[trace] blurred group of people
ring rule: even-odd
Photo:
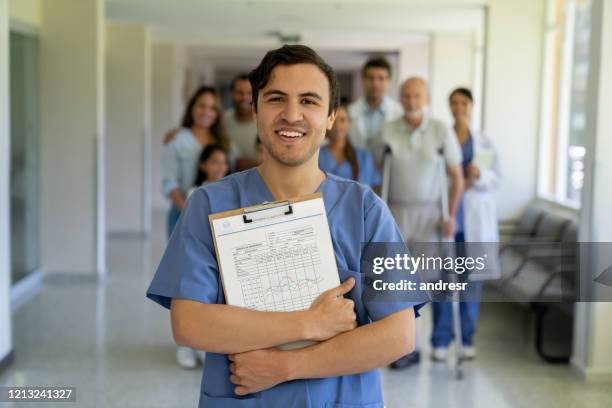
[[[455,122],[450,126],[428,114],[429,94],[428,85],[424,79],[412,76],[401,83],[398,102],[388,95],[392,74],[389,62],[378,56],[367,61],[361,70],[363,97],[350,104],[342,103],[338,109],[336,119],[319,154],[319,166],[323,171],[369,185],[386,200],[406,242],[414,243],[450,241],[463,242],[494,242],[498,240],[496,209],[492,193],[501,180],[497,154],[490,140],[471,126],[474,97],[468,88],[456,88],[449,96],[449,107]],[[196,91],[187,105],[180,128],[171,131],[165,136],[162,157],[163,194],[171,200],[167,226],[169,237],[191,192],[202,184],[216,182],[232,171],[239,171],[258,165],[262,155],[252,105],[252,89],[247,75],[239,75],[231,83],[232,108],[222,113],[219,95],[214,87],[203,86]],[[435,302],[433,308],[432,359],[444,362],[453,339],[451,303]],[[479,310],[479,302],[460,302],[463,351],[466,358],[475,358],[474,337]],[[190,368],[197,366],[198,352],[180,346],[177,350],[177,361],[181,367]],[[402,369],[420,362],[419,332],[415,351],[393,363],[391,368]],[[482,284],[473,283],[469,290],[479,292]],[[471,292],[470,299],[478,298]]]

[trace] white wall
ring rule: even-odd
[[[181,97],[182,91],[181,70],[179,50],[176,46],[168,44],[157,44],[153,46],[152,91],[152,169],[151,177],[152,181],[152,205],[154,210],[167,210],[169,205],[167,199],[162,196],[161,189],[162,181],[160,167],[161,152],[164,134],[169,130],[179,125],[184,103]]]
[[[501,219],[511,217],[519,213],[525,205],[536,196],[536,172],[540,103],[540,79],[542,56],[545,2],[541,0],[490,0],[488,22],[484,116],[484,130],[497,146],[501,159],[501,167],[504,179],[498,195],[498,211]]]
[[[42,2],[40,33],[41,156],[41,253],[43,266],[49,272],[103,274],[105,260],[104,209],[103,158],[104,118],[104,61],[103,57],[104,23],[104,5],[102,0],[55,0]]]
[[[10,12],[10,17],[11,23],[25,24],[31,27],[36,27],[40,26],[41,20],[41,0],[8,0]]]
[[[10,284],[11,280],[10,257],[10,219],[9,215],[10,193],[9,185],[10,175],[10,122],[9,99],[9,33],[8,0],[0,0],[0,360],[4,359],[12,349],[12,333],[10,299]]]
[[[151,42],[150,29],[142,24],[107,24],[106,33],[106,121],[107,125],[106,144],[107,233],[148,233],[150,228],[151,211],[150,206],[151,186],[150,182],[151,116]]]
[[[430,91],[431,96],[430,107],[432,116],[443,120],[450,125],[454,122],[449,109],[448,98],[451,91],[459,86],[473,88],[473,78],[475,43],[475,32],[468,32],[442,33],[434,33],[432,40],[432,58],[433,64]]]

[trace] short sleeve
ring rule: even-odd
[[[442,132],[442,136],[444,149],[444,154],[447,165],[460,165],[462,162],[462,156],[461,147],[456,137],[452,131],[445,125],[441,125],[440,132]]]
[[[371,205],[366,211],[365,219],[366,239],[363,250],[362,271],[365,275],[366,281],[364,291],[364,303],[369,316],[372,321],[376,321],[396,312],[409,308],[414,307],[416,317],[419,317],[419,310],[429,299],[427,292],[416,291],[406,296],[402,295],[374,293],[372,275],[368,270],[364,271],[363,264],[370,262],[366,259],[374,253],[389,257],[402,256],[409,251],[403,241],[400,231],[387,206],[379,197],[372,193],[373,197]],[[375,279],[380,280],[386,283],[394,282],[401,278],[410,279],[420,283],[419,275],[409,275],[408,271],[388,271],[375,277]]]
[[[182,213],[168,244],[154,277],[147,291],[147,297],[165,307],[170,309],[170,301],[174,298],[187,299],[209,304],[217,303],[219,292],[219,273],[208,218],[210,207],[206,193],[201,189],[197,189],[187,202],[187,207]]]

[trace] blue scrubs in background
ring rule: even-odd
[[[205,185],[193,193],[177,224],[154,278],[146,296],[168,309],[172,298],[188,299],[209,304],[225,304],[208,218],[209,214],[275,200],[255,168],[226,177],[218,182]],[[355,303],[358,326],[379,320],[395,312],[411,307],[416,310],[423,305],[416,302],[384,301],[364,301],[360,265],[362,243],[375,242],[402,242],[402,237],[386,205],[366,186],[328,174],[318,191],[322,191],[341,282],[355,276],[357,284],[348,295]],[[378,369],[354,375],[290,381],[261,392],[238,398],[234,393],[235,384],[231,384],[228,358],[225,354],[206,353],[199,407],[258,407],[267,408],[310,407],[314,408],[331,407],[343,404],[354,407],[383,408],[380,374]],[[379,276],[385,280],[385,273]]]
[[[372,157],[369,151],[361,148],[354,148],[357,161],[359,165],[359,177],[358,181],[371,187],[379,186],[382,182],[380,174],[376,168]],[[341,177],[349,179],[353,179],[353,175],[352,168],[348,160],[344,160],[339,165],[327,146],[323,146],[320,150],[319,159],[319,167],[324,171],[335,175]]]
[[[454,336],[452,306],[451,302],[435,302],[433,305],[433,328],[431,342],[433,347],[448,347]],[[475,301],[460,301],[460,307],[462,342],[463,346],[473,346],[473,339],[476,329],[476,322],[478,318],[480,303]],[[465,142],[461,145],[463,159],[462,166],[464,177],[467,173],[467,170],[474,157],[474,141],[470,134]],[[457,228],[455,236],[455,242],[465,242],[465,223],[463,194],[462,194],[459,205],[456,218],[456,224]],[[479,298],[483,283],[481,282],[470,282],[467,291],[461,294],[461,298],[467,297],[471,299]],[[460,257],[466,256],[464,247],[460,246],[457,251],[456,256]],[[466,281],[467,275],[462,277],[462,281]]]

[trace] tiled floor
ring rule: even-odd
[[[163,250],[162,216],[156,219],[156,234],[149,240],[134,238],[113,238],[109,240],[109,277],[103,284],[80,278],[47,279],[40,294],[16,313],[14,321],[15,364],[0,377],[0,385],[77,386],[77,404],[57,404],[61,407],[196,407],[201,376],[200,370],[186,371],[176,367],[168,312],[144,298],[144,293]],[[556,407],[612,407],[612,385],[584,384],[568,367],[546,365],[540,361],[525,338],[522,312],[512,305],[484,304],[477,341],[479,349],[478,360],[465,364],[465,377],[461,382],[454,379],[452,367],[424,359],[420,366],[401,372],[382,370],[386,405],[390,408],[415,407]],[[431,316],[427,307],[421,321],[422,333],[429,333]],[[55,404],[14,404],[14,407],[49,407]]]

